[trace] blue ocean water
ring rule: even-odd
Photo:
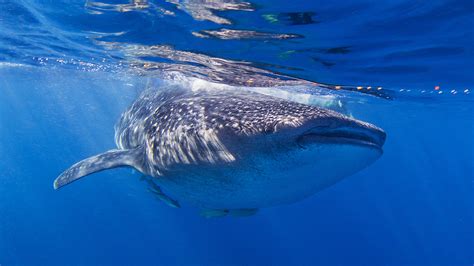
[[[349,2],[293,1],[182,0],[156,1],[26,1],[0,1],[0,265],[52,265],[57,264],[120,265],[472,265],[474,261],[474,99],[472,95],[474,80],[474,5],[472,1],[353,1]],[[388,133],[383,156],[368,168],[301,202],[265,209],[252,217],[207,219],[198,215],[198,210],[185,204],[179,209],[169,208],[148,192],[138,173],[124,168],[101,172],[58,191],[53,190],[52,182],[63,170],[79,160],[114,147],[114,125],[124,110],[151,81],[157,84],[168,81],[203,86],[231,85],[237,90],[246,87],[284,92],[283,96],[312,102],[330,96],[340,100],[351,115],[379,126]]]

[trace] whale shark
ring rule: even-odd
[[[54,182],[54,188],[58,189],[89,174],[117,167],[132,167],[146,176],[151,189],[158,197],[172,207],[180,207],[179,202],[185,202],[202,209],[203,216],[251,215],[261,208],[297,202],[306,198],[369,166],[382,155],[386,134],[382,129],[370,124],[321,107],[299,103],[259,93],[234,89],[207,89],[193,90],[178,86],[169,86],[158,88],[147,88],[121,116],[115,127],[115,140],[117,148],[85,159],[73,165],[58,176]]]

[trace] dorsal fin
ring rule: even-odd
[[[104,170],[124,166],[130,166],[135,168],[140,171],[143,170],[143,148],[139,147],[138,148],[125,150],[111,150],[85,159],[75,164],[58,176],[54,182],[54,189],[57,189],[90,174]]]

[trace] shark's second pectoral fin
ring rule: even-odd
[[[135,149],[123,150],[112,150],[90,157],[75,164],[61,174],[54,182],[54,188],[57,189],[90,174],[104,170],[124,166],[131,166],[141,171],[143,158],[143,149],[139,147]]]
[[[229,209],[231,210],[223,209],[202,209],[200,213],[200,215],[206,218],[223,217],[228,215],[236,217],[243,217],[255,215],[258,211],[258,209],[252,208],[244,208],[240,209]]]

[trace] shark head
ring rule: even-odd
[[[227,121],[223,124],[231,126],[219,137],[233,156],[238,160],[245,163],[238,164],[254,170],[261,176],[265,176],[264,180],[272,180],[268,183],[262,182],[258,190],[267,191],[271,188],[273,198],[261,199],[261,203],[267,200],[266,205],[271,205],[294,202],[314,194],[316,192],[362,170],[373,163],[382,155],[386,134],[383,130],[369,123],[352,118],[331,110],[315,106],[307,105],[272,97],[255,94],[241,94],[235,97],[226,98],[222,113],[237,117],[233,125],[231,121]]]

